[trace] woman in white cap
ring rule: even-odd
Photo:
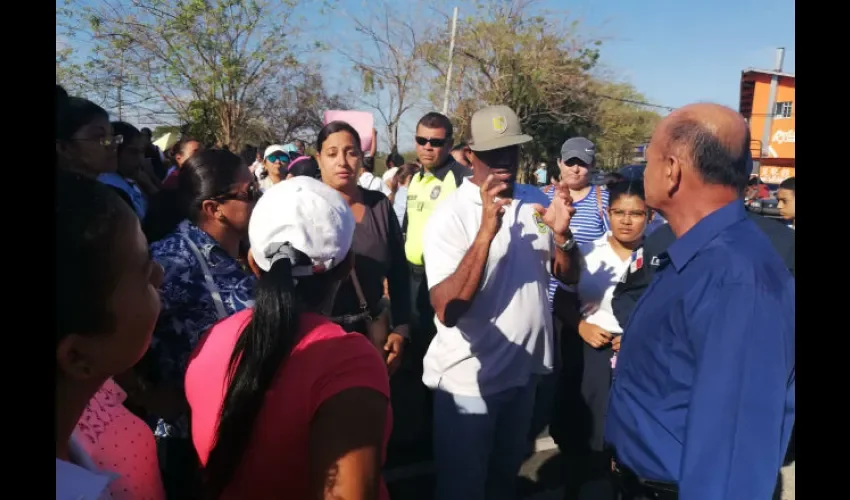
[[[346,202],[334,189],[303,175],[274,186],[258,201],[249,226],[252,268],[259,277],[255,297],[256,306],[231,317],[213,327],[194,353],[185,376],[186,393],[191,408],[193,441],[204,468],[206,492],[210,498],[229,499],[325,498],[366,499],[389,499],[380,471],[391,428],[388,375],[379,354],[363,336],[349,333],[328,319],[338,288],[353,268],[352,244],[356,220]]]
[[[290,154],[285,151],[285,146],[277,145],[272,145],[267,147],[264,153],[263,170],[259,176],[259,184],[262,191],[266,190],[272,186],[280,182],[286,178],[288,166],[291,160]]]

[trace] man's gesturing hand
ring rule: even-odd
[[[572,205],[572,199],[569,194],[569,189],[564,184],[556,186],[553,199],[548,209],[538,204],[534,206],[535,210],[542,215],[542,220],[553,232],[557,236],[565,236],[569,230],[571,219],[576,210]]]
[[[482,221],[480,231],[481,235],[491,240],[494,238],[501,225],[502,217],[505,211],[505,207],[511,203],[513,199],[496,199],[497,195],[507,188],[506,184],[495,180],[493,176],[489,175],[485,180],[480,187],[480,194],[482,202]]]

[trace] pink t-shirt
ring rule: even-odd
[[[83,449],[100,469],[116,473],[120,476],[108,485],[113,500],[163,500],[165,496],[159,468],[155,438],[150,428],[139,418],[130,412],[122,403],[128,396],[112,379],[108,379],[90,401],[80,418],[74,433],[75,438]]]
[[[389,382],[386,366],[374,346],[363,335],[346,333],[342,328],[319,315],[307,313],[301,316],[299,340],[268,391],[265,402],[253,427],[251,440],[238,470],[222,497],[236,499],[249,498],[258,500],[277,498],[305,499],[310,497],[309,476],[309,429],[313,417],[323,402],[344,390],[352,388],[372,388],[389,398]],[[191,410],[192,438],[202,464],[206,464],[214,439],[225,390],[225,380],[230,358],[239,335],[251,317],[252,309],[246,309],[216,324],[198,345],[188,365],[185,378],[185,391]],[[383,446],[384,456],[392,425],[392,412],[388,404]],[[382,480],[380,499],[390,499]]]

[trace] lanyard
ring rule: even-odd
[[[214,281],[210,270],[205,259],[197,246],[186,234],[181,231],[180,235],[184,240],[197,258],[203,272],[208,291],[209,291],[212,297],[219,319],[225,319],[228,315],[225,309],[219,290]]]

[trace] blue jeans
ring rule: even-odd
[[[534,406],[537,378],[533,377],[527,385],[481,397],[454,395],[439,389],[434,391],[434,454],[436,474],[436,500],[515,500],[517,474],[524,460],[528,447],[528,437]]]

